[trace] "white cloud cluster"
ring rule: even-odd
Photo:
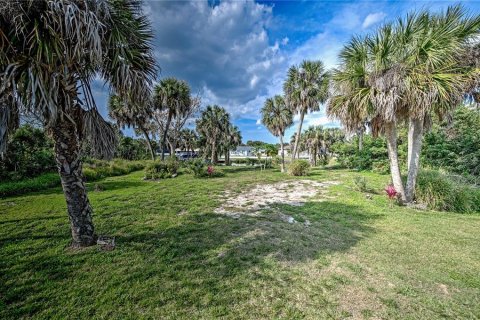
[[[272,77],[285,63],[285,58],[280,49],[288,43],[288,39],[269,40],[267,29],[272,17],[272,7],[249,0],[221,2],[215,6],[210,6],[207,1],[176,2],[166,1],[146,3],[146,9],[152,21],[155,37],[156,56],[162,70],[161,77],[172,76],[188,81],[194,91],[199,91],[202,96],[204,104],[218,104],[227,108],[234,117],[256,114],[259,107],[263,102],[259,97],[267,93],[267,88],[272,81]]]

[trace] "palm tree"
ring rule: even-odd
[[[272,134],[280,139],[281,156],[282,160],[281,165],[281,171],[285,173],[284,146],[283,139],[286,129],[293,124],[293,114],[290,108],[288,108],[282,96],[277,95],[272,98],[268,98],[265,102],[264,106],[261,110],[262,118],[262,122]]]
[[[311,111],[318,111],[321,103],[324,103],[328,97],[328,88],[329,76],[324,67],[322,61],[304,61],[298,66],[293,66],[289,68],[287,79],[284,85],[284,92],[287,105],[291,108],[292,112],[300,114],[300,119],[297,131],[296,139],[292,155],[292,159],[297,156],[298,147],[298,143],[301,133],[302,126],[305,114]]]
[[[218,151],[221,141],[223,133],[227,130],[228,126],[230,123],[229,118],[230,120],[229,114],[222,108],[217,105],[210,105],[203,111],[199,119],[197,120],[196,125],[197,131],[202,135],[206,142],[211,153],[211,160],[215,165],[218,161]]]
[[[480,17],[467,17],[460,6],[450,7],[445,13],[433,14],[423,12],[411,14],[404,19],[399,19],[396,24],[388,24],[379,29],[373,36],[362,39],[354,38],[342,51],[341,56],[343,68],[333,73],[335,93],[329,100],[327,112],[342,120],[347,129],[352,130],[368,119],[373,134],[384,133],[387,139],[392,180],[403,201],[409,202],[413,200],[416,178],[418,171],[424,124],[429,122],[434,113],[442,117],[451,112],[462,98],[473,78],[478,78],[478,70],[472,67],[466,67],[458,58],[469,40],[478,34],[480,23]],[[397,122],[409,120],[408,178],[405,189],[401,178],[397,147]]]
[[[459,106],[472,81],[478,81],[479,73],[477,67],[466,65],[464,60],[459,60],[459,57],[464,56],[472,39],[478,42],[477,38],[480,33],[480,15],[469,16],[461,6],[454,6],[448,8],[445,12],[407,17],[398,32],[403,39],[410,40],[408,45],[402,50],[400,58],[406,67],[401,80],[404,84],[404,98],[409,125],[408,140],[408,175],[405,189],[407,202],[413,201],[415,187],[420,161],[420,156],[425,129],[427,129],[433,115],[443,118],[452,113],[455,108]],[[410,36],[408,29],[409,23],[418,26],[414,36]]]
[[[193,153],[198,140],[198,137],[195,131],[191,129],[182,129],[180,133],[180,143],[183,149],[187,151],[191,151]]]
[[[225,165],[230,165],[230,150],[234,149],[241,144],[242,140],[241,132],[237,126],[234,126],[230,123],[224,125],[227,129],[223,132],[224,135],[222,141],[223,148],[225,156]],[[228,119],[223,119],[226,120],[230,120]]]
[[[164,155],[165,143],[170,124],[172,119],[185,113],[191,105],[190,88],[186,82],[173,78],[167,78],[160,81],[160,83],[155,86],[153,100],[157,109],[167,111],[167,120],[162,137],[161,146],[162,150],[161,155],[161,159],[164,160]]]
[[[110,84],[110,89],[126,101],[143,101],[150,96],[150,86],[156,71],[151,45],[152,33],[146,17],[142,15],[140,2],[131,0],[81,1],[13,0],[0,4],[0,101],[10,100],[8,107],[2,106],[0,128],[10,128],[15,117],[9,116],[26,112],[33,114],[40,119],[54,141],[55,157],[66,200],[74,247],[87,246],[96,243],[91,208],[83,180],[80,145],[86,138],[96,150],[98,155],[112,156],[115,146],[115,133],[111,125],[105,122],[97,110],[91,91],[91,82],[98,75]],[[0,141],[0,151],[6,143],[6,134]]]
[[[109,116],[117,122],[118,126],[123,127],[127,126],[129,127],[133,127],[143,134],[146,140],[152,160],[155,160],[155,152],[149,134],[149,122],[151,118],[153,110],[149,110],[150,104],[146,103],[143,107],[132,107],[127,104],[117,95],[111,95],[108,102]]]

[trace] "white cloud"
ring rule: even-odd
[[[155,36],[156,57],[162,70],[161,77],[173,76],[187,81],[191,86],[193,92],[199,92],[202,97],[202,105],[217,104],[226,108],[234,118],[245,117],[256,119],[259,107],[263,104],[269,86],[278,69],[284,69],[285,58],[280,47],[281,39],[270,39],[267,30],[273,15],[271,6],[256,3],[252,0],[243,1],[226,1],[214,6],[209,5],[208,1],[157,1],[146,2],[146,11],[150,13]]]
[[[385,13],[381,12],[376,12],[378,13],[371,13],[367,15],[363,22],[362,27],[364,29],[368,28],[368,27],[373,25],[381,21],[387,16]]]
[[[257,125],[261,125],[262,124],[261,119],[257,119],[256,124]]]

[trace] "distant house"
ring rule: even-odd
[[[287,144],[285,144],[284,147],[284,156],[286,157],[291,155],[291,146]],[[278,152],[278,156],[281,156],[281,149],[279,146]]]
[[[248,146],[236,146],[238,147],[234,150],[231,150],[230,152],[230,156],[233,157],[250,157],[255,156],[254,151],[254,147]]]
[[[292,147],[291,145],[284,145],[284,153],[285,157],[291,157]],[[308,151],[301,151],[299,155],[299,158],[302,159],[307,159],[309,158],[309,154]],[[278,155],[281,156],[281,150],[279,147]]]

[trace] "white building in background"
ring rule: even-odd
[[[248,146],[236,146],[238,147],[234,150],[231,150],[230,153],[230,157],[251,157],[255,156],[254,151],[254,147]]]
[[[291,145],[284,145],[284,156],[287,157],[291,157],[292,147]],[[302,151],[301,153],[300,151],[299,158],[302,159],[309,159],[310,156],[309,155],[308,151]],[[279,148],[278,152],[278,156],[281,156],[281,149]]]

